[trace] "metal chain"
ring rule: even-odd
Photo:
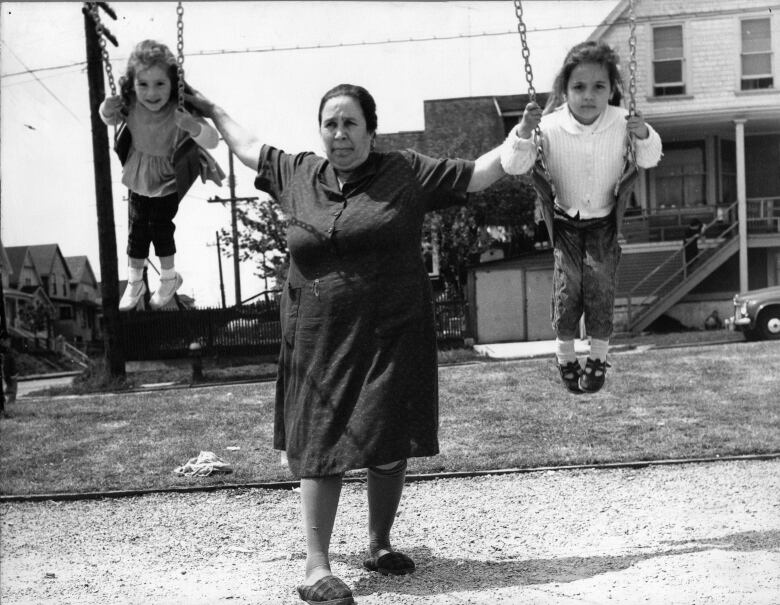
[[[184,10],[181,2],[178,2],[176,11],[177,13],[177,65],[178,87],[178,110],[184,110],[184,71],[183,66],[184,60],[183,21],[183,16]]]
[[[528,86],[529,101],[535,101],[536,93],[533,83],[533,76],[532,67],[530,61],[530,50],[528,46],[526,34],[527,33],[526,26],[523,19],[523,10],[521,0],[514,0],[515,11],[518,22],[517,28],[520,36],[522,47],[522,54],[524,61],[525,75]]]
[[[106,46],[106,42],[103,31],[104,29],[100,17],[97,4],[93,2],[87,4],[88,10],[95,24],[95,28],[105,69],[109,83],[110,90],[112,96],[116,96],[116,87],[109,55]]]
[[[634,0],[629,0],[629,20],[630,24],[629,43],[629,85],[628,89],[629,95],[629,115],[636,115],[636,94],[637,90],[636,81],[637,62],[636,57],[636,17],[634,11]]]
[[[528,90],[529,102],[536,102],[536,91],[533,85],[533,73],[530,61],[530,51],[527,40],[527,29],[523,17],[523,9],[521,0],[514,0],[515,13],[518,21],[517,29],[520,36],[522,48],[522,54],[524,61],[525,76],[528,86]],[[556,192],[554,183],[547,167],[546,158],[542,144],[541,128],[537,125],[534,131],[534,136],[536,143],[538,157],[544,176],[550,187],[553,199],[555,198]]]

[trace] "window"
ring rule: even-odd
[[[653,28],[653,70],[654,96],[678,95],[685,94],[685,86],[683,72],[684,59],[683,54],[683,38],[682,25]]]
[[[704,145],[699,141],[684,143],[671,143],[665,146],[663,161],[655,168],[656,188],[656,200],[658,208],[673,208],[688,207],[706,204],[706,192],[705,185],[706,179]]]
[[[760,19],[746,19],[741,22],[741,38],[742,42],[741,63],[741,90],[748,90],[773,88],[770,21],[767,17]]]

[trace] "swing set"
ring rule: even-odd
[[[555,185],[547,167],[547,163],[542,143],[541,130],[537,125],[534,134],[534,140],[537,150],[537,159],[532,170],[532,177],[534,188],[542,203],[552,207],[556,196]],[[632,192],[638,173],[633,135],[627,133],[624,157],[624,164],[622,172],[614,187],[613,193],[618,206]],[[628,109],[630,117],[636,115],[636,20],[634,6],[636,0],[629,0],[629,20],[630,28],[628,44],[629,48],[629,66]],[[533,84],[533,72],[530,60],[530,51],[527,40],[527,27],[523,18],[522,0],[513,0],[518,23],[517,28],[521,41],[526,81],[528,85],[529,102],[536,102],[536,91]]]

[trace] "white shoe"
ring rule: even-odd
[[[162,308],[171,300],[176,292],[183,283],[183,279],[179,273],[175,273],[175,277],[170,279],[161,279],[158,289],[152,294],[150,301],[151,308],[155,310]]]
[[[139,280],[140,281],[128,281],[126,288],[119,302],[119,311],[129,311],[135,309],[141,299],[146,292],[146,287],[143,281]]]

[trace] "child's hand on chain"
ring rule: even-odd
[[[113,118],[119,114],[120,114],[123,107],[123,102],[121,96],[117,95],[107,96],[103,104],[103,115],[107,118]]]
[[[626,115],[627,125],[627,129],[629,133],[634,135],[637,139],[646,139],[649,135],[649,130],[641,114],[637,113],[634,115]]]
[[[534,101],[527,103],[517,131],[517,137],[525,139],[529,139],[540,123],[542,116],[542,108]]]

